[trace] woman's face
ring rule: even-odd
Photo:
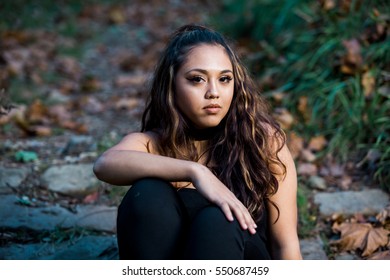
[[[217,126],[226,115],[230,107],[232,101],[234,90],[233,70],[231,62],[224,48],[220,45],[202,44],[190,50],[183,64],[178,70],[175,77],[176,104],[180,110],[192,123],[197,128],[208,128]]]

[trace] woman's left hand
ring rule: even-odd
[[[242,229],[247,230],[252,234],[256,234],[256,224],[246,207],[242,203],[210,170],[207,167],[197,163],[195,163],[194,171],[191,180],[195,188],[205,197],[210,201],[220,207],[226,217],[229,221],[233,221],[235,217],[239,223]]]

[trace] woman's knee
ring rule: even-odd
[[[162,180],[155,179],[151,178],[145,178],[137,181],[132,185],[126,194],[123,198],[120,205],[121,208],[125,207],[127,208],[131,208],[135,210],[140,207],[143,208],[153,207],[157,207],[161,205],[165,199],[172,200],[172,187],[169,183]]]
[[[230,231],[235,232],[240,229],[240,226],[236,219],[232,221],[228,220],[225,215],[219,207],[215,206],[206,207],[200,211],[194,220],[195,223],[202,228],[208,228],[211,230],[215,230]]]
[[[134,183],[130,188],[122,200],[118,208],[118,216],[125,216],[126,220],[130,216],[139,219],[149,219],[153,218],[158,219],[162,216],[167,215],[173,215],[181,211],[177,195],[175,191],[170,183],[159,179],[149,178],[145,178]]]

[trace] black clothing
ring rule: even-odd
[[[214,259],[271,259],[267,245],[267,214],[263,214],[262,220],[258,223],[257,233],[253,235],[246,230],[242,230],[236,219],[232,222],[228,221],[219,207],[211,203],[194,189],[185,188],[179,189],[174,188],[170,183],[158,179],[146,178],[138,181],[132,186],[124,197],[118,209],[117,226],[117,235],[120,259],[197,259],[201,260]]]

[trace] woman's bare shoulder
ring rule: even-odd
[[[158,138],[158,134],[154,132],[150,131],[146,131],[148,132],[134,132],[130,133],[123,137],[123,138],[118,144],[111,148],[113,150],[131,150],[142,151],[151,153],[156,154],[157,152]]]

